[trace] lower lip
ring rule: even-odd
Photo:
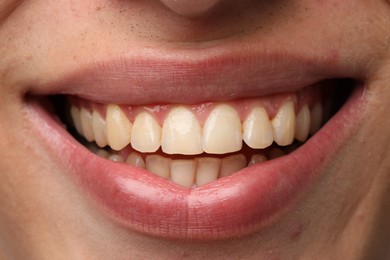
[[[321,173],[321,168],[331,161],[332,156],[347,138],[349,133],[359,120],[356,108],[362,100],[365,88],[356,88],[354,93],[339,112],[314,136],[294,152],[280,158],[246,168],[231,176],[223,178],[204,186],[193,189],[185,189],[141,169],[127,165],[115,163],[94,155],[76,141],[38,104],[32,102],[29,111],[31,121],[47,150],[58,162],[73,178],[93,199],[105,213],[128,229],[146,234],[168,238],[185,239],[221,239],[254,233],[271,224],[289,208],[310,186],[315,185],[315,181]]]

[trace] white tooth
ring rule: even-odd
[[[94,139],[93,131],[92,126],[92,115],[89,111],[84,108],[81,108],[80,115],[81,124],[83,135],[89,142],[93,141]]]
[[[151,172],[165,179],[169,179],[170,177],[170,162],[171,160],[158,155],[151,155],[146,157],[146,169]]]
[[[197,159],[197,161],[196,182],[197,186],[201,186],[211,182],[217,179],[219,174],[221,162],[221,160],[217,158],[205,157],[206,158],[201,158]]]
[[[286,155],[284,151],[278,148],[275,148],[271,150],[268,155],[269,159],[275,159],[283,156]]]
[[[80,110],[76,107],[75,106],[71,106],[71,115],[73,122],[74,126],[76,130],[79,134],[83,134],[82,130],[80,114]]]
[[[310,111],[307,105],[305,105],[301,110],[297,116],[296,119],[296,125],[295,138],[300,141],[302,142],[306,141],[307,138],[309,134],[310,128],[310,122],[311,118]]]
[[[131,144],[134,149],[138,151],[147,153],[154,152],[158,150],[160,146],[161,132],[161,128],[158,124],[156,120],[148,113],[142,111],[136,118],[134,122],[131,137]]]
[[[194,160],[172,160],[171,163],[171,177],[173,182],[187,188],[191,188],[193,186],[196,170],[196,161]]]
[[[239,154],[237,155],[232,155],[222,159],[220,173],[220,177],[228,176],[246,167],[246,165],[247,165],[245,156],[243,154]]]
[[[267,161],[267,157],[261,154],[254,154],[256,155],[252,155],[252,156],[249,163],[248,162],[248,166],[262,162]]]
[[[251,112],[245,120],[243,124],[243,139],[249,147],[256,149],[261,149],[265,148],[269,146],[273,143],[273,133],[272,126],[267,113],[265,109],[260,107],[255,107]]]
[[[141,155],[135,152],[131,152],[126,161],[126,163],[137,167],[145,169],[146,167],[145,163]]]
[[[311,114],[311,121],[310,134],[315,134],[321,127],[322,123],[323,111],[323,107],[321,103],[317,103],[312,109]]]
[[[119,106],[113,104],[107,105],[106,118],[107,139],[111,148],[118,151],[124,148],[129,144],[131,140],[131,136],[132,124],[127,118],[123,111],[121,110]]]
[[[98,112],[94,110],[92,114],[92,127],[94,135],[95,141],[99,147],[105,147],[107,144],[106,124],[105,120],[102,118]]]
[[[235,110],[231,107],[227,105],[220,105],[211,112],[206,121],[204,127],[203,146],[203,150],[208,153],[219,154],[223,154],[237,151],[241,150],[242,146],[242,133],[241,124],[239,116]]]
[[[110,155],[107,159],[112,161],[115,162],[119,162],[121,163],[125,161],[123,157],[123,156],[116,154],[112,154],[114,155]]]
[[[272,121],[274,141],[281,146],[286,146],[291,144],[294,140],[294,134],[295,130],[296,120],[294,105],[293,101],[288,101],[281,107],[276,115]]]
[[[202,145],[202,140],[201,127],[199,123],[193,113],[187,109],[183,107],[177,107],[170,111],[170,112],[165,120],[162,131],[162,135],[161,146],[164,153],[171,154],[180,154],[191,155],[200,154],[203,152]]]

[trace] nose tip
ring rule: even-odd
[[[202,15],[206,13],[219,2],[222,0],[161,0],[167,7],[177,14],[182,16],[193,17]]]

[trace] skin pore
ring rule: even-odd
[[[324,259],[385,259],[390,256],[390,153],[390,116],[390,5],[389,1],[377,0],[362,1],[314,0],[243,1],[223,0],[176,1],[170,0],[86,0],[82,1],[4,0],[0,2],[0,101],[2,105],[0,112],[0,259],[156,259],[198,259],[202,258],[219,259],[316,259],[320,256]],[[49,83],[59,81],[75,69],[116,57],[177,55],[182,60],[196,59],[194,53],[210,54],[210,48],[228,52],[235,46],[242,46],[242,50],[255,49],[261,52],[291,50],[309,55],[322,55],[336,60],[340,68],[339,72],[319,71],[312,72],[330,77],[352,78],[363,91],[359,105],[351,108],[355,118],[344,118],[348,135],[317,170],[319,178],[277,217],[259,229],[244,235],[212,240],[166,238],[139,233],[107,216],[75,182],[69,175],[68,170],[43,142],[33,124],[30,100],[51,94],[61,94],[61,89]],[[163,93],[174,93],[176,86],[158,89]],[[284,75],[270,67],[269,74],[275,73],[275,80]]]

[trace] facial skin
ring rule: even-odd
[[[255,1],[205,0],[178,5],[175,1],[128,1],[86,0],[82,1],[4,0],[0,2],[0,75],[1,101],[0,120],[0,255],[5,259],[146,259],[216,258],[291,259],[318,259],[319,255],[326,259],[383,259],[390,256],[390,134],[390,36],[390,2],[381,0],[357,1],[350,0],[340,1]],[[241,44],[250,48],[294,48],[312,53],[336,51],[346,74],[363,83],[365,90],[358,114],[358,120],[350,129],[350,134],[337,151],[328,157],[329,162],[320,169],[320,177],[297,202],[292,205],[271,224],[246,236],[214,241],[191,241],[167,239],[139,234],[111,220],[96,207],[42,143],[31,125],[26,95],[39,95],[43,83],[56,80],[78,66],[105,57],[126,55],[151,50],[178,52]],[[347,117],[345,124],[350,125]]]

